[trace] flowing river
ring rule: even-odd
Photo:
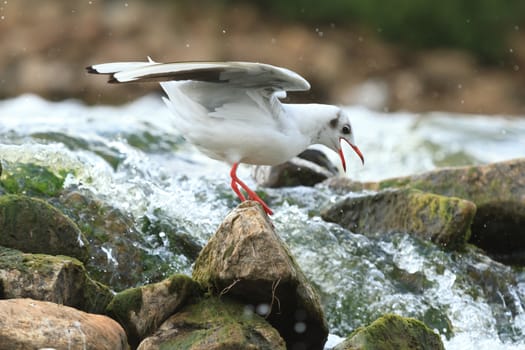
[[[261,189],[275,213],[273,220],[277,231],[289,246],[309,279],[319,289],[330,328],[330,343],[334,344],[357,327],[368,324],[384,313],[395,313],[420,319],[440,333],[447,349],[525,349],[525,269],[506,266],[492,260],[477,249],[472,248],[463,253],[446,252],[427,242],[423,242],[402,233],[378,237],[357,235],[334,224],[324,222],[319,216],[320,209],[340,197],[321,185],[311,188]],[[0,161],[10,163],[31,163],[47,167],[54,171],[69,171],[63,186],[90,194],[134,220],[142,249],[162,262],[161,277],[174,273],[191,274],[192,260],[178,251],[163,230],[145,232],[143,222],[168,221],[195,244],[204,245],[229,211],[237,205],[237,200],[229,187],[229,167],[200,154],[180,136],[172,124],[169,112],[157,96],[148,96],[123,106],[87,106],[78,101],[49,102],[32,95],[25,95],[0,102]],[[348,107],[357,141],[366,159],[364,168],[350,149],[346,149],[348,176],[357,180],[376,180],[429,170],[444,166],[482,164],[525,156],[525,119],[493,116],[466,116],[435,113],[424,115],[405,113],[382,114],[357,107]],[[248,166],[240,166],[238,175],[255,188]],[[108,266],[120,263],[110,247],[105,250]],[[145,276],[141,283],[150,282]]]

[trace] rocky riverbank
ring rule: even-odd
[[[84,346],[88,349],[211,349],[322,349],[329,332],[318,288],[310,283],[270,220],[256,203],[246,201],[228,214],[216,232],[202,249],[194,247],[187,250],[187,256],[196,256],[192,277],[177,274],[129,289],[135,282],[133,275],[141,272],[141,265],[155,263],[142,260],[133,244],[117,244],[133,232],[125,227],[130,218],[63,187],[64,176],[31,164],[3,162],[0,186],[0,299],[0,349],[12,349],[15,343],[20,349],[48,347]],[[475,244],[504,261],[523,266],[524,244],[518,228],[523,226],[525,160],[519,159],[483,166],[440,169],[424,174],[372,183],[358,183],[339,178],[330,178],[321,185],[349,195],[323,210],[322,217],[358,233],[380,235],[403,231],[429,241],[448,251],[462,251]],[[385,315],[366,327],[356,329],[336,350],[373,348],[379,342],[397,348],[410,344],[423,348],[442,349],[443,345],[439,336],[419,321],[392,315]],[[128,265],[111,278],[100,272],[110,265],[97,258],[111,240],[120,251],[114,253],[129,257]],[[424,277],[406,274],[403,278],[409,288],[424,288]],[[480,276],[480,288],[490,293],[492,283],[505,283],[496,277],[492,282]],[[300,183],[300,180],[283,179],[281,183]],[[281,176],[289,177],[292,172],[284,171]],[[300,165],[308,168],[308,160]],[[474,266],[470,273],[478,273]]]

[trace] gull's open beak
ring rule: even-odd
[[[354,150],[361,160],[364,166],[364,157],[361,152],[359,148],[355,145],[353,144],[345,138],[344,137],[340,137],[339,140],[340,143],[342,139],[343,140]],[[346,173],[346,164],[344,156],[342,149],[342,147],[340,146],[338,151],[341,159],[343,169]]]

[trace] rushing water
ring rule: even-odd
[[[318,215],[321,208],[337,200],[338,196],[322,186],[311,188],[263,189],[275,214],[273,218],[277,231],[290,247],[306,274],[320,291],[330,326],[332,342],[387,312],[420,318],[441,334],[447,349],[525,349],[525,272],[495,262],[473,248],[464,253],[450,253],[401,233],[378,238],[354,234],[334,224],[323,222]],[[172,125],[169,113],[157,96],[149,96],[124,106],[86,106],[76,100],[52,103],[30,95],[0,102],[0,159],[5,162],[43,165],[53,170],[69,170],[64,186],[89,193],[137,221],[135,233],[145,235],[139,223],[145,218],[151,221],[168,219],[201,246],[211,236],[224,217],[238,203],[228,186],[228,166],[202,156],[185,142]],[[381,114],[357,107],[349,107],[357,141],[366,159],[365,167],[348,149],[348,176],[360,180],[375,180],[433,169],[439,166],[480,164],[525,156],[525,119],[481,116],[463,116],[444,114],[416,115],[407,113]],[[166,263],[164,273],[180,272],[190,274],[192,261],[173,249],[164,231],[142,238],[140,244],[149,254],[157,256]],[[249,167],[240,167],[239,176],[254,186]],[[108,265],[119,264],[111,249],[105,249]]]

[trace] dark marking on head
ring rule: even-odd
[[[334,129],[337,128],[339,117],[338,115],[338,117],[331,120],[329,122],[330,127]]]

